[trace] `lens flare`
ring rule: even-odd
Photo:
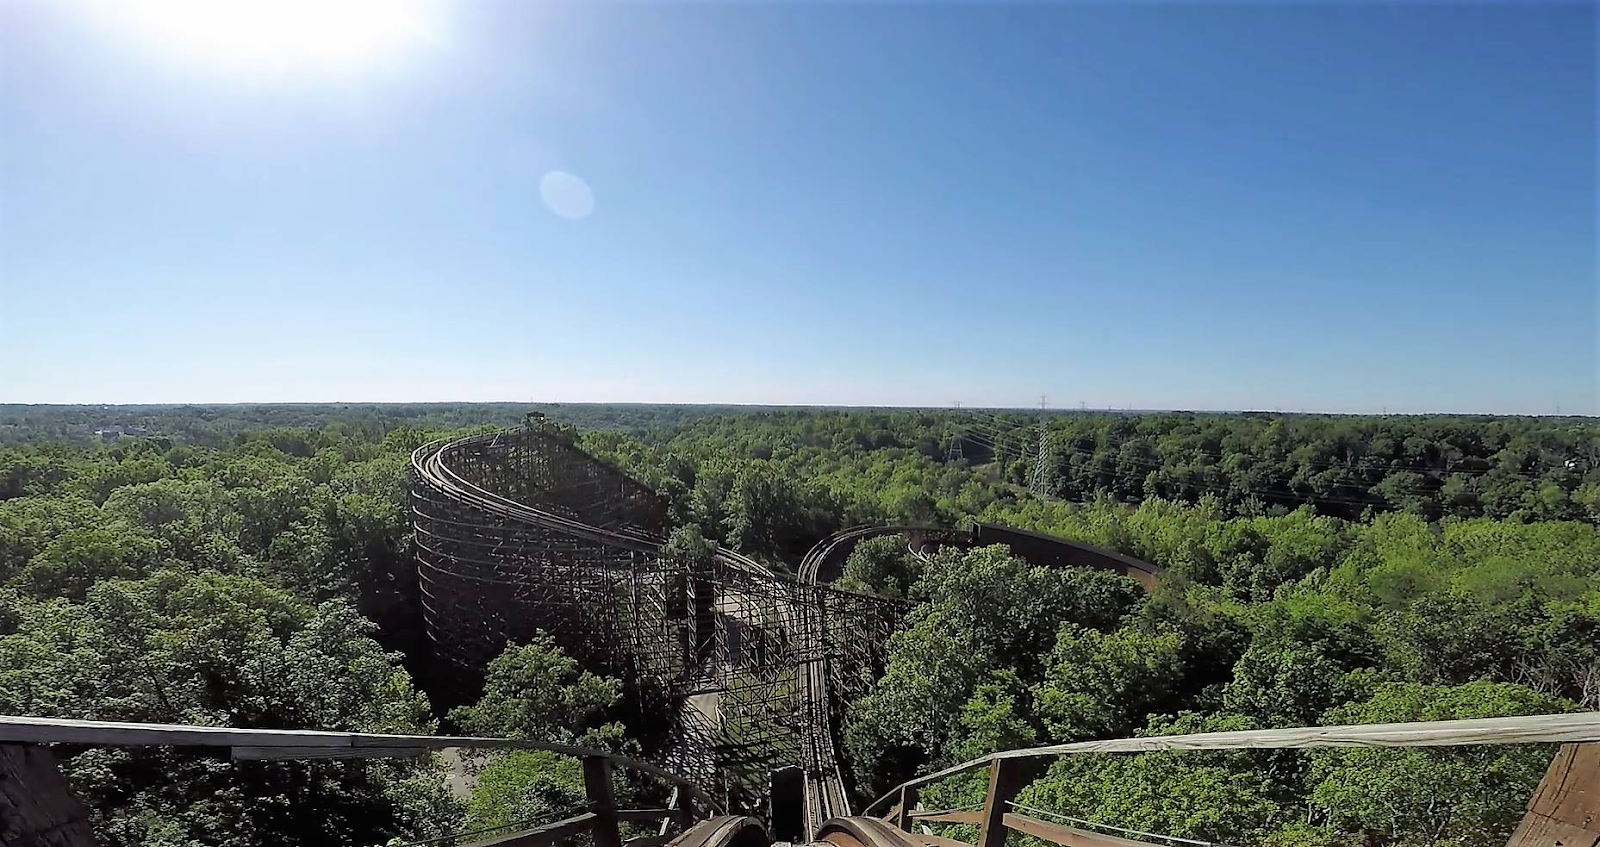
[[[571,220],[577,220],[587,217],[594,210],[595,200],[593,191],[585,181],[575,175],[562,171],[552,171],[545,174],[540,180],[540,189],[541,195],[547,206],[558,216]]]

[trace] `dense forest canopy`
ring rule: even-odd
[[[404,732],[465,731],[587,743],[635,752],[652,727],[624,724],[617,682],[585,672],[546,640],[511,646],[490,668],[483,691],[453,691],[430,679],[414,594],[405,480],[409,451],[428,440],[543,412],[574,430],[584,446],[654,487],[670,502],[678,546],[717,541],[787,569],[818,539],[846,525],[984,520],[1078,539],[1143,558],[1166,569],[1153,592],[1106,573],[1033,567],[1000,548],[943,551],[922,561],[892,537],[861,544],[844,565],[844,585],[907,600],[909,614],[868,694],[847,706],[844,734],[859,795],[870,795],[920,770],[1019,745],[1157,732],[1470,717],[1600,708],[1600,428],[1590,419],[1015,413],[506,404],[501,406],[0,407],[0,712],[88,718]],[[1156,754],[1062,758],[1027,789],[1024,802],[1075,817],[1184,837],[1276,844],[1494,844],[1515,821],[1551,753],[1541,746],[1409,752]],[[467,796],[447,790],[441,761],[236,763],[156,749],[81,752],[66,764],[106,844],[373,844],[546,819],[581,806],[581,781],[570,758],[512,753],[474,764],[477,787]],[[927,800],[961,805],[982,788],[954,779]],[[619,784],[623,797],[643,797],[645,785]]]
[[[1117,417],[1064,416],[1051,422],[1044,448],[1043,489],[1054,497],[1076,500],[1104,491],[1123,501],[1159,498],[1192,501],[1211,494],[1232,512],[1253,514],[1310,503],[1321,513],[1350,518],[1383,511],[1406,511],[1429,518],[1482,516],[1518,520],[1594,520],[1600,512],[1600,427],[1587,418],[1492,419],[1441,416],[1365,417],[1166,414]]]
[[[364,403],[338,404],[293,403],[287,404],[157,405],[46,405],[0,404],[0,445],[54,441],[76,443],[113,439],[126,435],[163,438],[202,446],[225,447],[241,434],[269,428],[309,428],[379,435],[397,426],[408,425],[443,431],[487,425],[508,426],[519,424],[527,413],[538,413],[582,429],[648,429],[703,417],[761,410],[757,407],[702,405],[560,403]]]

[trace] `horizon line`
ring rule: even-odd
[[[966,411],[1071,414],[1177,414],[1390,417],[1441,416],[1515,418],[1597,418],[1598,414],[1560,411],[1543,413],[1446,410],[1403,411],[1399,410],[1363,411],[1334,411],[1305,408],[1298,409],[1105,406],[1031,406],[853,404],[849,403],[774,403],[727,401],[563,400],[252,400],[234,401],[68,402],[0,402],[0,409],[27,408],[245,407],[264,406],[578,406],[699,407],[792,410],[885,410],[957,412]]]

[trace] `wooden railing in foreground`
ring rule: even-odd
[[[1016,831],[1069,847],[1157,847],[1153,844],[1049,821],[1012,809],[1027,810],[1015,803],[1039,759],[1070,754],[1340,747],[1416,747],[1545,743],[1563,743],[1507,847],[1556,847],[1560,845],[1600,845],[1600,743],[1600,716],[1600,712],[1412,723],[1333,726],[1140,737],[1044,746],[1000,752],[965,762],[903,783],[868,806],[865,815],[891,804],[883,817],[929,847],[1001,847],[1008,831]],[[935,781],[987,767],[990,781],[981,807],[966,809],[918,810],[918,789]],[[973,824],[979,829],[976,845],[915,830],[919,821]],[[1133,833],[1180,843],[1202,843],[1145,833]]]
[[[0,847],[86,847],[93,844],[84,809],[71,794],[46,743],[85,746],[160,746],[228,749],[235,760],[358,759],[412,757],[447,748],[543,750],[580,759],[589,811],[561,821],[473,842],[472,847],[543,847],[583,831],[592,833],[596,847],[655,847],[693,826],[699,811],[722,811],[721,805],[690,781],[657,766],[601,750],[527,740],[462,736],[433,736],[236,728],[0,716]],[[627,810],[617,808],[610,776],[614,766],[649,774],[674,785],[672,808]],[[620,822],[662,822],[659,833],[622,841]]]

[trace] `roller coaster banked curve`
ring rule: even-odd
[[[541,629],[585,667],[621,678],[643,711],[668,723],[664,764],[726,798],[730,809],[758,809],[766,791],[749,776],[799,763],[805,775],[804,841],[817,838],[825,821],[851,814],[834,739],[843,703],[860,693],[861,668],[880,668],[903,605],[825,585],[857,542],[873,535],[905,533],[922,545],[1005,543],[1029,560],[1116,569],[1149,584],[1156,569],[1143,562],[1059,539],[984,523],[965,531],[929,526],[851,527],[821,541],[805,556],[795,580],[734,551],[718,547],[703,561],[678,560],[661,553],[669,527],[666,502],[627,474],[577,447],[569,436],[539,420],[524,428],[429,443],[412,454],[412,513],[426,630],[436,656],[470,685],[507,643],[524,643]]]

